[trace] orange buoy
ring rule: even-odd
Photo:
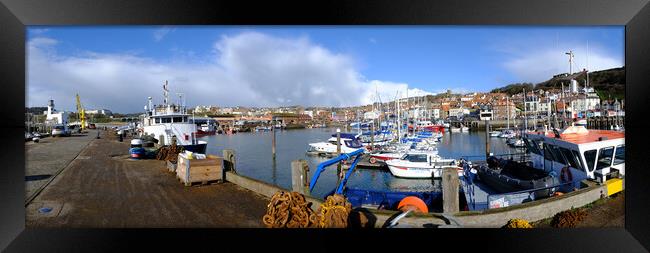
[[[424,213],[428,213],[428,208],[425,202],[419,198],[414,196],[410,196],[406,197],[400,201],[397,208],[400,210],[403,210],[403,208],[408,207],[415,207],[415,211]]]

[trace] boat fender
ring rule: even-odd
[[[563,182],[569,182],[573,181],[573,179],[572,174],[568,166],[564,166],[566,167],[563,167],[560,174],[561,180]]]
[[[426,213],[428,212],[428,208],[425,202],[421,199],[417,197],[413,196],[408,196],[406,197],[400,201],[397,208],[400,210],[404,209],[402,208],[414,207],[417,212],[421,212]]]
[[[369,161],[371,164],[375,164],[377,162],[375,157],[371,157],[369,160]]]

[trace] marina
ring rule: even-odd
[[[26,171],[26,195],[27,225],[34,227],[253,227],[284,228],[503,227],[516,221],[539,222],[598,201],[622,195],[625,187],[625,149],[624,100],[605,96],[590,83],[590,70],[573,73],[573,50],[568,50],[569,72],[555,75],[546,82],[513,84],[487,92],[427,92],[418,88],[394,86],[373,82],[374,92],[368,87],[330,90],[309,87],[309,94],[303,94],[302,87],[293,92],[279,89],[273,101],[256,93],[261,87],[251,87],[250,94],[219,98],[218,105],[200,105],[208,100],[183,78],[161,78],[162,91],[148,87],[137,93],[139,102],[125,101],[117,106],[133,113],[115,114],[110,110],[85,108],[91,103],[75,94],[76,113],[58,109],[50,97],[46,107],[26,108],[25,140],[28,163]],[[616,80],[621,71],[616,68],[592,72],[595,81]],[[228,106],[240,97],[248,97],[246,106]],[[395,94],[380,93],[380,87],[392,87]],[[332,79],[316,83],[329,84]]]

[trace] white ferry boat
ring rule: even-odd
[[[148,135],[158,140],[160,144],[167,145],[172,144],[172,139],[176,138],[176,143],[185,149],[194,152],[204,154],[207,147],[207,142],[196,139],[197,125],[191,121],[192,115],[188,114],[185,105],[168,104],[168,95],[167,82],[163,85],[164,95],[164,103],[161,105],[153,105],[150,96],[148,100],[148,105],[144,107],[146,112],[143,116],[140,131],[141,136]]]

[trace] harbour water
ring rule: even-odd
[[[329,128],[315,128],[278,131],[276,133],[276,160],[272,156],[272,132],[239,133],[232,135],[219,135],[205,136],[200,139],[208,141],[207,153],[221,155],[223,149],[234,149],[236,153],[236,170],[240,174],[270,183],[291,190],[291,169],[290,165],[293,160],[304,159],[309,163],[310,171],[310,179],[319,163],[328,159],[326,158],[305,154],[309,143],[324,141],[330,137],[336,130]],[[388,170],[370,169],[357,169],[350,178],[347,185],[350,187],[381,190],[416,191],[432,190],[439,188],[439,181],[433,181],[429,179],[407,179],[394,177]],[[465,157],[469,160],[475,160],[484,159],[485,151],[485,132],[454,133],[446,132],[438,146],[440,156],[447,158],[457,158]],[[336,166],[334,165],[327,168],[321,175],[312,195],[322,197],[337,185]],[[497,155],[504,154],[517,153],[518,151],[508,146],[505,139],[489,136],[491,152]]]

